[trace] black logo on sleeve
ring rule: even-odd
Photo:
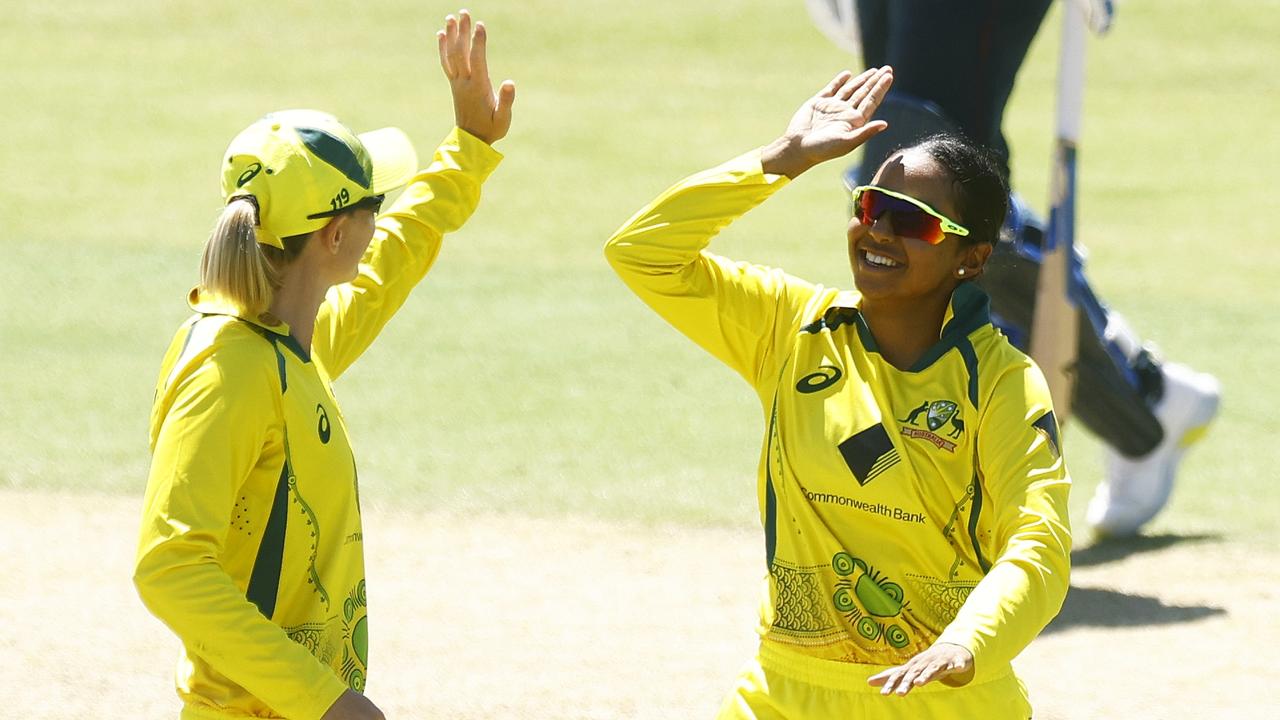
[[[796,383],[796,391],[807,394],[818,392],[832,386],[842,378],[843,374],[838,367],[827,365],[821,365],[818,370],[803,377]]]
[[[329,419],[325,410],[322,404],[317,404],[316,410],[318,414],[318,434],[322,444],[327,444],[331,436],[331,427]]]
[[[864,485],[900,461],[900,457],[883,424],[877,424],[857,433],[839,444],[838,448],[851,472],[860,485]]]
[[[1052,455],[1056,459],[1061,457],[1058,429],[1056,418],[1053,412],[1049,411],[1032,423],[1033,428],[1045,437]]]

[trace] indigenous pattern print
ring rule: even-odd
[[[829,612],[821,577],[822,568],[798,568],[776,561],[771,571],[777,591],[775,628],[799,638],[820,638],[839,633]]]

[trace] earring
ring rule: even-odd
[[[963,278],[966,274],[966,270],[965,268],[961,268],[958,271],[958,275]]]

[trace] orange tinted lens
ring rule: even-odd
[[[909,202],[881,193],[872,187],[861,191],[856,202],[859,222],[865,225],[871,225],[887,211],[894,233],[901,236],[918,239],[931,244],[938,244],[944,239],[945,233],[942,229],[940,220]]]
[[[855,200],[856,211],[859,222],[865,225],[872,225],[878,215],[875,211],[877,206],[875,198],[881,195],[873,190],[865,189],[860,190]]]

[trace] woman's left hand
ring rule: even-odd
[[[881,695],[896,694],[903,697],[914,688],[938,679],[948,685],[959,686],[972,681],[974,673],[974,659],[969,650],[959,645],[947,643],[937,643],[913,657],[904,664],[882,672],[868,679],[868,684],[874,687],[881,687]]]
[[[447,16],[444,29],[438,31],[437,35],[441,65],[450,83],[457,126],[491,145],[506,135],[512,121],[512,107],[515,97],[515,83],[510,80],[504,81],[496,94],[493,89],[487,66],[487,31],[482,22],[473,23],[468,10],[460,10],[457,17],[451,15]]]

